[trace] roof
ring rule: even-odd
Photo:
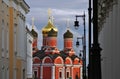
[[[34,37],[38,37],[38,33],[33,29],[32,28],[31,33],[33,36]]]
[[[48,37],[57,37],[57,32],[52,28],[48,33]]]
[[[64,33],[64,38],[73,38],[73,35],[68,29],[67,32]]]
[[[53,60],[59,56],[61,56],[63,59],[64,60],[67,58],[65,57],[70,57],[73,61],[76,57],[77,58],[81,59],[76,55],[68,56],[70,55],[64,52],[65,51],[60,51],[60,54],[55,54],[57,53],[53,54],[45,54],[45,50],[40,50],[38,51],[34,54],[33,53],[33,57],[40,57],[38,58],[42,59],[47,56],[49,56],[52,60],[53,58]]]
[[[53,24],[53,22],[52,24],[49,18],[48,24],[42,29],[42,33],[45,34],[47,33],[52,29],[57,32],[58,32],[58,30]]]

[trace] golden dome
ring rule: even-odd
[[[58,32],[58,30],[53,24],[49,18],[48,24],[42,29],[42,33],[45,34],[47,33],[52,29],[57,32]]]

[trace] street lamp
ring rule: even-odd
[[[82,41],[82,45],[85,45],[83,43],[84,37],[83,36],[81,37],[77,37],[76,47],[79,47],[80,46],[79,39],[83,40]]]
[[[84,58],[83,63],[83,79],[86,79],[86,34],[85,21],[85,11],[83,15],[78,15],[74,16],[76,17],[76,21],[74,21],[75,25],[74,24],[75,29],[78,29],[79,25],[79,21],[77,19],[79,17],[83,18],[84,23],[83,21],[84,28],[84,32],[83,41],[83,60]],[[78,39],[81,39],[79,38],[77,38],[76,46],[80,45],[79,44],[79,43]]]

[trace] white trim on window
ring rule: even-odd
[[[63,79],[63,72],[62,68],[59,68],[59,79]]]
[[[69,79],[70,75],[70,69],[68,67],[66,70],[66,79]]]

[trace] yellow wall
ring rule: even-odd
[[[12,7],[9,7],[9,79],[13,79],[13,69],[14,71],[13,66],[14,54],[13,47],[14,43],[13,45],[13,37],[14,39],[13,34],[13,25],[14,27],[13,22],[14,22],[13,19],[13,11],[14,11]]]
[[[16,64],[17,70],[17,74],[16,75],[17,79],[21,79],[22,67],[21,63],[22,65],[22,63],[20,59],[17,59]]]

